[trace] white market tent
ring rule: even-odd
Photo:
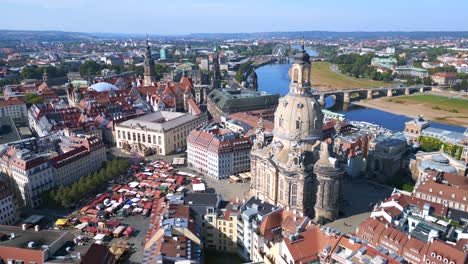
[[[193,189],[193,191],[198,192],[204,192],[205,190],[205,184],[203,183],[197,183],[199,184],[194,184],[192,185]]]
[[[105,234],[98,234],[92,239],[97,240],[103,240],[105,238]]]
[[[132,182],[128,183],[128,185],[130,188],[134,188],[138,186],[139,184],[139,182]]]
[[[81,230],[88,226],[88,222],[84,222],[82,223],[81,223],[75,226],[75,228]]]

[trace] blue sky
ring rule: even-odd
[[[0,29],[62,30],[67,31],[91,32],[168,34],[229,32],[299,31],[312,30],[335,31],[414,31],[429,30],[433,31],[454,30],[468,30],[468,0],[394,0],[390,1],[374,0],[232,0],[171,0],[167,1],[159,0],[0,0]]]

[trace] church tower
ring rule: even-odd
[[[144,63],[144,75],[143,86],[152,86],[155,81],[156,81],[155,76],[155,64],[153,59],[152,58],[151,50],[150,48],[148,38],[146,44],[147,44],[146,49]]]
[[[251,74],[250,77],[250,88],[255,91],[258,91],[258,79],[255,69],[253,69]]]
[[[316,174],[318,185],[316,196],[315,213],[315,219],[318,223],[323,224],[327,222],[335,220],[338,216],[340,207],[342,188],[342,183],[344,170],[337,166],[337,160],[329,157],[329,147],[327,143],[323,142],[321,145],[320,157],[314,167],[314,173]]]
[[[43,82],[48,82],[48,76],[47,71],[48,70],[44,69],[42,77]]]
[[[290,69],[289,71],[289,75],[291,79],[290,89],[292,93],[299,94],[309,94],[311,90],[310,77],[311,66],[310,61],[310,57],[305,50],[304,38],[303,38],[301,49],[295,56],[296,61]]]
[[[221,74],[219,60],[219,56],[218,51],[216,46],[214,49],[213,59],[212,72],[212,89],[221,88]]]
[[[273,141],[268,145],[256,144],[251,153],[251,171],[252,175],[251,188],[251,194],[270,203],[286,208],[292,209],[311,217],[315,216],[316,191],[318,186],[317,179],[314,174],[314,165],[317,160],[322,137],[323,115],[320,105],[311,93],[310,78],[310,56],[305,52],[303,44],[301,49],[295,57],[295,61],[290,70],[289,75],[291,80],[289,93],[280,99],[274,117]]]

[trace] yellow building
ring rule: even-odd
[[[206,235],[205,244],[205,248],[211,249],[215,249],[216,251],[232,253],[237,253],[237,222],[240,215],[238,205],[229,203],[223,208],[219,209],[209,212],[205,215],[205,231]]]
[[[207,122],[208,119],[206,114],[193,115],[189,113],[174,112],[166,111],[159,111],[141,116],[116,124],[115,129],[114,136],[117,147],[128,151],[133,150],[143,151],[147,150],[150,154],[167,155],[181,150],[185,148],[188,134],[194,129]]]

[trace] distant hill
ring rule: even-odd
[[[296,31],[294,32],[266,32],[244,33],[194,33],[183,35],[162,35],[150,34],[150,37],[155,38],[163,37],[168,39],[175,38],[182,38],[213,39],[221,40],[230,39],[270,39],[279,38],[297,39],[303,36],[307,39],[348,38],[361,39],[394,38],[422,39],[448,37],[463,38],[468,38],[468,31],[415,31],[411,32],[397,31],[365,32],[345,32],[323,31]],[[134,37],[138,38],[147,36],[142,34],[112,33],[84,33],[76,32],[54,31],[13,30],[0,30],[0,42],[35,41],[83,41],[95,39],[114,39]]]
[[[258,39],[281,38],[300,38],[303,36],[307,39],[345,38],[365,39],[388,38],[398,38],[421,39],[447,37],[454,37],[459,38],[464,37],[468,37],[468,31],[414,31],[412,32],[396,31],[366,32],[345,32],[323,31],[299,31],[295,32],[268,32],[246,33],[192,33],[187,36],[194,38],[217,39],[230,39],[235,38]]]
[[[0,41],[6,42],[25,41],[83,41],[97,38],[94,35],[87,33],[70,32],[58,31],[43,31],[21,30],[0,30]]]

